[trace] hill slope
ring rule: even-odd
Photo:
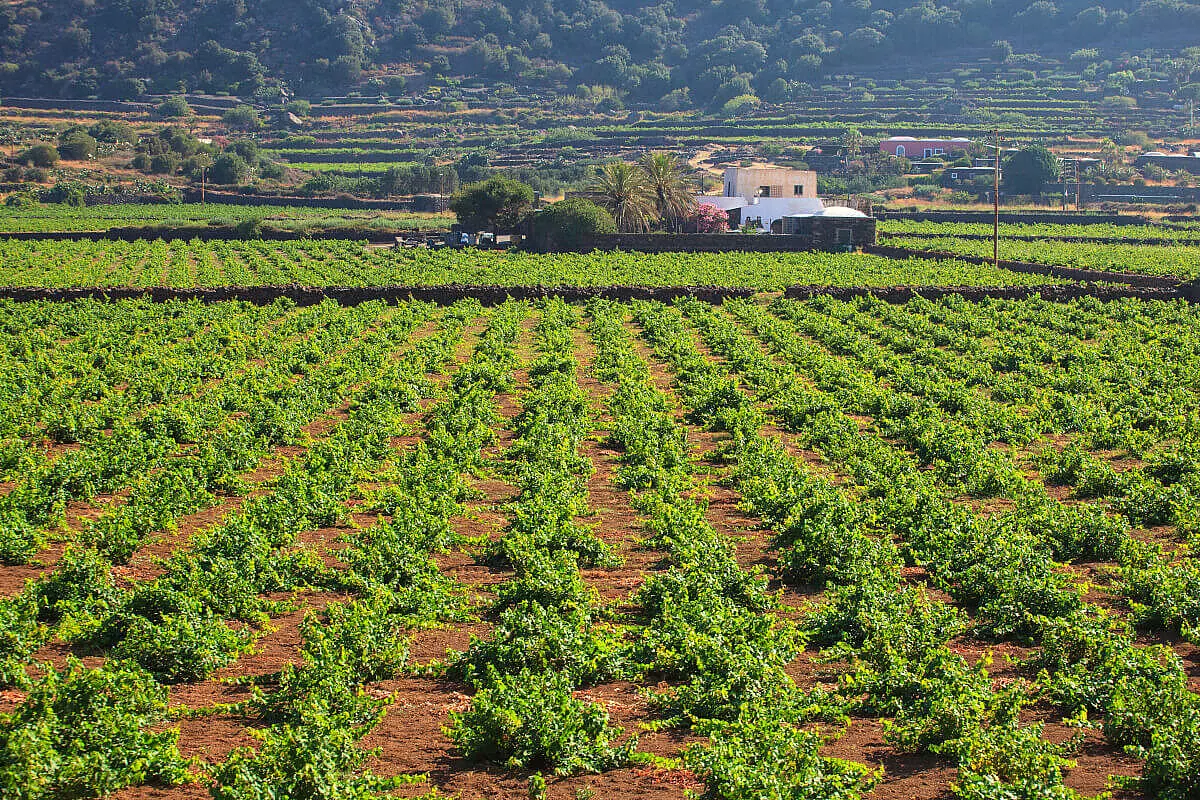
[[[0,75],[5,93],[128,99],[148,92],[227,91],[248,96],[281,82],[302,95],[342,93],[374,77],[369,89],[397,93],[405,89],[405,74],[443,73],[523,86],[565,88],[604,85],[636,101],[653,102],[685,87],[700,105],[715,105],[741,94],[777,95],[800,82],[814,83],[830,72],[853,73],[904,59],[907,77],[926,59],[971,61],[1005,55],[1004,39],[1016,50],[1065,58],[1080,48],[1095,49],[1075,57],[1084,63],[1148,49],[1173,54],[1196,42],[1191,32],[1200,30],[1200,3],[1177,0],[954,0],[938,5],[932,0],[855,0],[836,4],[826,0],[686,0],[647,7],[631,0],[150,0],[22,0],[0,10]],[[1191,57],[1171,63],[1175,87],[1191,82],[1200,54],[1192,50]],[[684,99],[678,91],[667,104]]]

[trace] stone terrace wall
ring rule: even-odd
[[[852,228],[855,246],[875,242],[875,219],[831,218],[813,225],[813,236],[772,234],[748,235],[730,233],[698,234],[601,234],[579,249],[585,252],[591,250],[611,251],[616,250],[651,253],[672,252],[795,252],[837,248],[832,244],[835,228]]]

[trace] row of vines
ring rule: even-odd
[[[856,798],[906,778],[880,762],[880,750],[951,772],[945,790],[964,798],[1079,798],[1112,787],[1171,800],[1197,797],[1200,747],[1200,342],[1195,309],[1183,303],[916,300],[904,305],[824,299],[804,301],[517,303],[273,306],[79,302],[0,306],[0,447],[0,788],[11,798],[182,797],[200,785],[218,800],[277,797],[356,798],[448,791],[466,797],[578,797],[687,788],[708,798]],[[191,749],[206,726],[253,732],[215,753]],[[716,492],[728,493],[755,529],[736,535]],[[395,736],[431,707],[439,730]],[[841,742],[878,729],[877,751]],[[266,661],[293,620],[288,657]],[[613,528],[614,511],[628,512],[637,535]]]

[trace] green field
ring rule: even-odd
[[[520,800],[548,786],[561,798],[696,795],[856,800],[876,795],[933,800],[964,786],[982,788],[967,797],[1084,800],[1113,778],[1129,797],[1194,798],[1200,768],[1200,534],[1200,314],[1184,302],[841,301],[503,303],[315,305],[124,301],[0,303],[0,776],[6,798],[219,798],[375,798],[464,794]]]
[[[1066,267],[1189,279],[1200,277],[1200,247],[1188,245],[1150,245],[1055,241],[1051,240],[1026,241],[1008,239],[1000,243],[999,258]],[[970,240],[950,236],[939,238],[906,238],[902,236],[886,239],[885,244],[944,253],[991,258],[993,251],[992,241]]]
[[[1075,225],[1055,224],[1028,224],[1002,223],[999,227],[1000,238],[1025,237],[1036,237],[1044,239],[1070,239],[1125,238],[1141,240],[1160,240],[1166,243],[1175,242],[1189,242],[1200,243],[1200,226],[1178,223],[1154,225],[1119,225],[1108,223],[1091,223]],[[989,223],[960,223],[933,221],[916,221],[881,219],[878,226],[879,233],[937,235],[942,237],[971,236],[993,236],[993,226]]]
[[[615,252],[607,253],[540,255],[513,252],[469,250],[402,250],[366,247],[363,243],[345,240],[266,242],[244,241],[0,241],[0,286],[202,287],[236,285],[368,286],[397,284],[603,285],[719,285],[775,290],[798,284],[851,286],[938,285],[1000,286],[1063,283],[1058,280],[954,261],[900,260],[861,254],[802,253],[644,254]]]
[[[75,208],[58,204],[41,204],[26,208],[0,207],[0,233],[33,232],[107,231],[114,228],[159,226],[164,228],[195,225],[230,226],[249,220],[257,220],[276,228],[301,231],[306,229],[336,227],[406,229],[447,229],[454,220],[453,214],[418,214],[398,211],[346,210],[291,206],[242,206],[226,204],[157,204],[131,203]]]

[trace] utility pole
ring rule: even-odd
[[[993,199],[994,212],[993,241],[993,255],[994,267],[998,270],[998,239],[999,217],[999,187],[1000,165],[1000,139],[999,130],[994,130],[995,144],[994,182]]]

